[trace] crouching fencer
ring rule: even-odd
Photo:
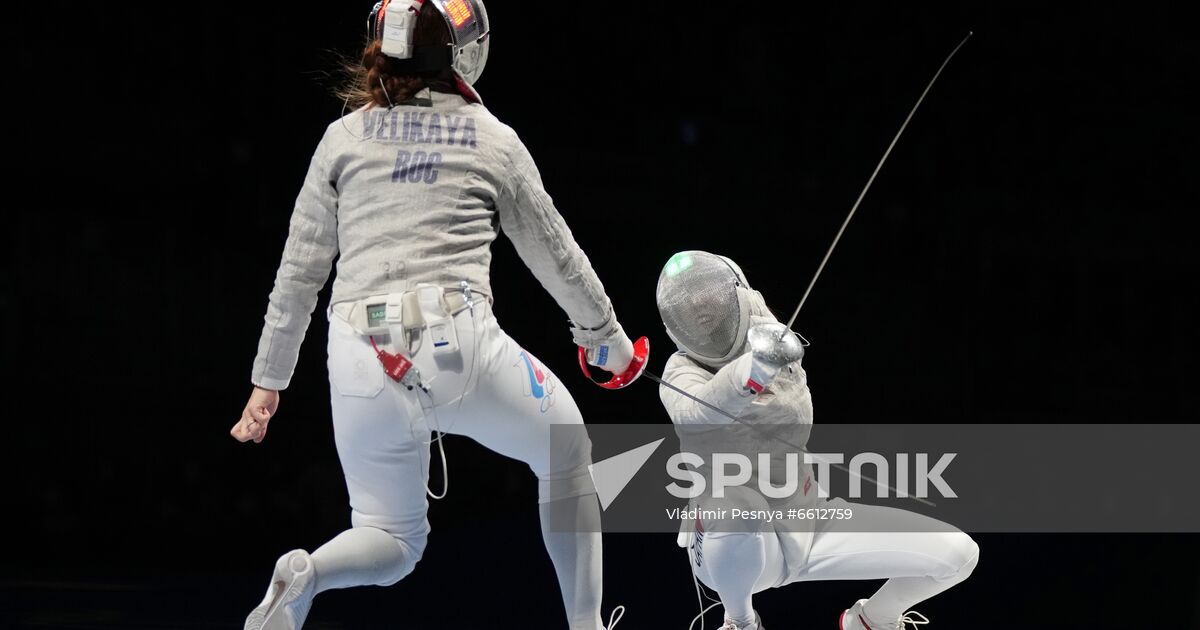
[[[349,493],[351,527],[314,551],[295,550],[279,557],[265,598],[247,617],[245,628],[293,629],[301,627],[318,592],[362,585],[392,585],[411,573],[423,554],[429,532],[427,494],[439,499],[449,486],[428,489],[433,443],[446,473],[445,432],[470,437],[492,450],[528,464],[537,478],[544,543],[556,572],[570,629],[601,630],[602,569],[598,503],[589,473],[591,445],[582,431],[551,458],[550,429],[554,424],[581,425],[584,421],[569,392],[551,371],[504,332],[493,313],[489,279],[490,247],[502,228],[528,267],[571,319],[574,340],[592,364],[619,375],[634,362],[634,347],[618,322],[602,284],[546,192],[534,162],[517,135],[487,111],[473,87],[487,59],[490,30],[482,1],[395,0],[377,4],[370,17],[370,39],[347,97],[357,109],[330,125],[316,150],[292,217],[290,231],[269,303],[253,371],[254,392],[232,433],[239,441],[262,442],[277,413],[280,391],[289,385],[311,314],[336,257],[338,266],[329,312],[328,365],[334,434]],[[552,520],[580,523],[576,533],[551,531]]]
[[[800,469],[796,492],[780,498],[764,496],[755,473],[750,482],[726,489],[722,499],[710,492],[688,505],[695,522],[685,522],[681,542],[687,546],[694,576],[717,592],[724,609],[724,630],[762,630],[763,624],[753,606],[753,594],[799,581],[888,579],[878,591],[841,612],[839,630],[891,630],[929,621],[909,608],[967,579],[977,564],[980,549],[969,536],[940,521],[902,510],[820,498],[808,464]],[[663,380],[693,397],[662,387],[659,393],[687,452],[770,452],[771,485],[778,488],[784,481],[784,451],[805,447],[813,419],[812,402],[801,360],[805,351],[800,340],[771,314],[759,292],[752,290],[739,266],[728,258],[698,251],[675,254],[663,270],[657,288],[657,304],[668,333],[680,349],[668,360]],[[732,510],[786,512],[792,509],[852,508],[853,519],[795,520],[774,523],[731,519]],[[712,483],[712,468],[705,463],[696,470]]]

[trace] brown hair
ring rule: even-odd
[[[451,70],[417,73],[401,73],[399,61],[382,53],[382,42],[377,39],[367,43],[360,62],[343,60],[344,78],[342,86],[336,90],[337,96],[345,101],[348,107],[356,109],[370,105],[385,107],[409,101],[418,93],[429,87],[444,87],[452,90],[454,79]],[[425,2],[418,19],[413,39],[413,46],[451,45],[450,33],[444,19],[431,2]]]

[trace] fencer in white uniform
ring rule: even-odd
[[[574,342],[587,349],[592,364],[619,374],[631,362],[634,348],[620,326],[601,283],[544,189],[536,166],[518,135],[488,112],[471,86],[485,64],[490,31],[482,1],[398,0],[378,4],[371,18],[372,45],[364,63],[372,68],[410,71],[428,84],[403,102],[396,102],[382,75],[374,102],[332,123],[318,146],[294,210],[290,231],[269,303],[252,377],[256,393],[232,433],[241,441],[261,441],[275,412],[278,391],[287,387],[319,292],[337,257],[337,271],[329,313],[328,360],[333,427],[350,499],[352,527],[311,553],[298,549],[279,558],[266,597],[246,620],[246,628],[299,628],[316,593],[361,585],[391,585],[409,574],[423,554],[429,529],[427,495],[440,495],[442,487],[428,488],[433,446],[445,458],[441,433],[467,436],[495,451],[528,464],[537,479],[544,542],[555,568],[570,629],[601,630],[601,535],[550,531],[551,518],[582,523],[579,532],[598,532],[599,508],[589,473],[590,445],[584,433],[550,458],[550,426],[583,424],[580,411],[559,378],[503,331],[493,313],[489,272],[491,243],[503,230],[531,271],[570,318]]]
[[[684,537],[695,576],[718,593],[726,614],[723,630],[763,630],[762,622],[753,608],[753,594],[799,581],[888,579],[878,591],[842,612],[839,630],[892,630],[927,620],[908,609],[968,578],[978,562],[979,548],[968,535],[934,519],[897,509],[820,498],[809,468],[805,466],[795,494],[780,499],[764,497],[755,481],[727,489],[723,499],[704,497],[692,503],[701,518],[686,524]],[[674,255],[660,274],[656,300],[668,333],[680,349],[668,361],[663,377],[666,382],[754,427],[739,422],[667,387],[660,387],[660,396],[687,452],[736,448],[771,454],[771,479],[776,487],[784,477],[775,469],[783,463],[779,444],[786,443],[792,452],[805,447],[813,419],[812,401],[802,364],[803,344],[770,313],[760,293],[752,289],[740,267],[728,258],[695,250]],[[853,520],[830,519],[768,524],[760,521],[749,527],[718,518],[720,508],[750,510],[852,508]]]

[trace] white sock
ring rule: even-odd
[[[409,546],[380,529],[368,527],[356,527],[343,532],[311,554],[316,580],[316,592],[366,585],[388,586],[394,584],[411,572],[419,559],[419,554]]]
[[[557,574],[571,630],[603,630],[601,615],[602,585],[602,540],[600,532],[600,511],[596,495],[590,494],[541,504],[540,511],[543,539]]]

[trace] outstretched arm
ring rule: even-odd
[[[660,387],[660,398],[674,424],[716,425],[727,424],[734,422],[731,418],[697,401],[701,400],[735,417],[740,417],[755,398],[755,392],[746,386],[752,367],[752,356],[745,354],[721,368],[714,374],[701,367],[675,357],[670,361],[664,374],[666,382],[688,393],[692,398],[665,387]]]
[[[690,397],[665,387],[660,388],[660,397],[675,424],[727,424],[735,421],[726,414],[739,418],[758,394],[771,385],[784,367],[801,360],[805,351],[799,337],[777,322],[753,325],[748,334],[751,350],[713,373],[681,357],[669,361],[664,377],[668,383],[688,393]],[[696,398],[725,412],[721,413],[701,403]]]

